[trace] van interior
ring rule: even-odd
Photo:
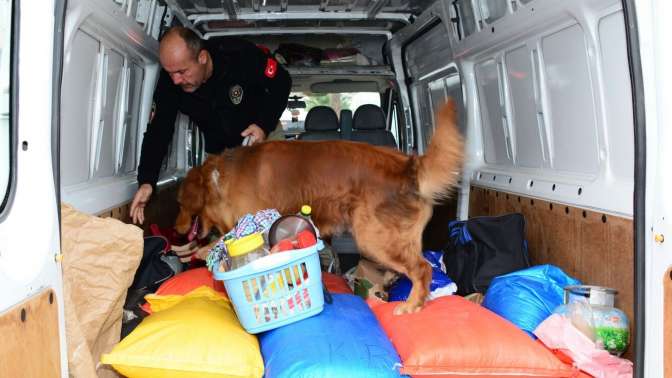
[[[23,175],[42,175],[54,188],[32,204],[34,214],[43,206],[57,216],[34,224],[54,231],[47,245],[58,247],[59,204],[64,203],[85,214],[132,223],[128,211],[137,187],[136,175],[143,135],[151,116],[153,91],[161,68],[158,59],[159,38],[170,26],[185,25],[207,41],[237,36],[269,49],[291,74],[292,87],[288,106],[280,120],[288,144],[296,140],[351,140],[394,148],[407,154],[424,154],[431,142],[437,109],[450,98],[456,100],[460,129],[465,141],[464,166],[453,197],[436,206],[423,236],[423,249],[440,250],[449,242],[448,222],[517,212],[524,216],[530,264],[552,264],[583,283],[617,289],[615,304],[630,320],[630,344],[623,357],[634,363],[635,376],[662,376],[669,363],[670,333],[660,332],[664,311],[661,299],[653,325],[644,311],[645,282],[663,277],[644,278],[642,201],[641,126],[642,101],[634,9],[631,0],[277,0],[76,0],[48,2],[52,8],[39,11],[25,1],[2,0],[1,18],[14,21],[3,29],[2,59],[4,116],[14,109],[24,82],[17,87],[9,78],[25,75],[28,61],[53,67],[49,76],[40,72],[34,80],[53,83],[34,99],[51,110],[35,123],[49,124],[32,132],[24,119],[6,117],[0,140],[10,163],[0,180],[5,189],[1,222],[9,223],[23,191],[40,192],[42,180],[16,186]],[[151,234],[150,224],[171,229],[178,211],[177,191],[188,170],[204,162],[203,136],[189,118],[179,114],[169,155],[165,158],[159,183],[145,212],[144,235]],[[36,268],[25,274],[0,273],[0,280],[14,277],[17,290],[3,290],[0,319],[19,319],[34,293],[62,285],[58,253],[53,268]],[[59,336],[51,341],[14,330],[20,349],[0,349],[17,356],[24,350],[41,354],[67,376],[64,333],[62,289],[49,289],[59,307],[53,316]],[[330,241],[344,269],[356,266],[360,257],[355,240],[345,233]],[[13,45],[28,49],[13,31],[20,27],[20,38],[32,38],[43,57],[5,54]],[[27,174],[22,158],[39,149],[50,166]],[[49,39],[24,32],[25,15],[40,12],[31,22],[43,21]],[[53,248],[49,253],[27,253],[24,258],[54,262]],[[43,133],[44,142],[29,143],[31,132]],[[333,113],[336,117],[310,117],[319,111]],[[32,105],[24,99],[17,105],[27,111]],[[670,300],[664,307],[669,318]]]

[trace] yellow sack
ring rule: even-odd
[[[211,288],[203,286],[183,296],[165,296],[151,295],[145,296],[151,306],[153,314],[144,319],[140,325],[114,348],[111,353],[103,355],[101,362],[112,365],[119,373],[131,378],[154,377],[189,378],[228,377],[232,378],[261,377],[264,371],[264,365],[256,336],[248,334],[241,326],[229,301]]]

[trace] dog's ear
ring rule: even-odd
[[[178,193],[178,202],[180,206],[180,211],[177,217],[175,227],[178,232],[182,234],[187,233],[191,226],[193,217],[200,214],[203,209],[205,201],[205,189],[201,167],[195,167],[190,170],[182,183]]]

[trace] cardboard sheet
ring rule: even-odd
[[[110,351],[120,338],[122,310],[128,288],[131,284],[143,253],[143,231],[134,225],[125,224],[113,218],[102,218],[82,213],[63,203],[62,208],[62,234],[63,272],[69,372],[71,377],[113,377],[118,375],[109,367],[100,364],[100,356]]]
[[[376,263],[365,259],[361,259],[358,264],[354,274],[354,292],[362,298],[367,299],[371,297],[375,297],[382,300],[387,301],[388,297],[388,291],[389,287],[399,276],[399,274]]]

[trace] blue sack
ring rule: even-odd
[[[432,269],[432,277],[430,285],[430,300],[441,296],[454,294],[457,290],[457,286],[443,271],[441,267],[441,262],[442,252],[430,251],[424,251],[423,255],[425,259],[430,265]],[[412,283],[407,277],[402,276],[389,289],[388,301],[405,301],[409,295],[412,287]]]
[[[321,377],[359,377],[363,378],[374,377],[400,377],[399,369],[401,364],[398,354],[365,301],[357,296],[349,294],[333,294],[333,304],[325,305],[323,311],[316,316],[260,334],[259,338],[265,366],[265,378],[288,377],[316,378]]]
[[[580,285],[581,282],[567,275],[558,267],[551,265],[540,265],[494,278],[487,291],[482,305],[487,308],[510,321],[534,338],[533,332],[541,322],[551,315],[553,310],[563,303],[563,287],[570,285]]]

